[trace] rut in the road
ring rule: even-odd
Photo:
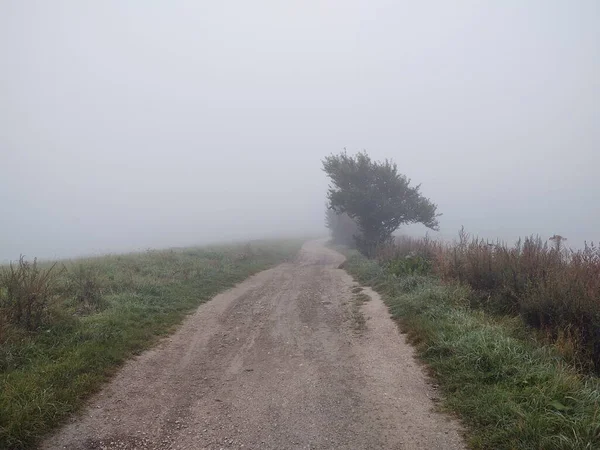
[[[378,296],[367,289],[372,299],[361,308],[368,321],[358,334],[350,313],[353,281],[339,266],[344,258],[317,240],[305,244],[297,260],[260,273],[203,305],[183,323],[179,331],[152,350],[127,363],[109,385],[94,398],[84,412],[43,444],[44,449],[99,449],[103,448],[196,449],[242,448],[281,449],[302,448],[325,449],[463,449],[458,424],[434,410],[435,391],[428,385],[422,370],[414,360],[412,348],[405,343]]]

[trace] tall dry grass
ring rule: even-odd
[[[31,262],[26,261],[22,255],[17,263],[11,263],[8,267],[0,268],[0,311],[1,321],[0,326],[10,323],[21,326],[29,331],[38,329],[46,318],[48,311],[56,292],[56,283],[58,272],[55,264],[47,268],[41,268],[36,259]]]
[[[409,272],[415,268],[431,272],[446,280],[457,280],[472,287],[476,293],[474,303],[495,312],[507,314],[519,314],[528,325],[540,330],[543,336],[554,344],[580,368],[600,373],[600,248],[592,244],[586,244],[583,250],[564,249],[562,237],[556,235],[552,241],[545,241],[536,235],[520,240],[513,247],[499,241],[491,242],[472,236],[461,229],[458,241],[450,244],[429,239],[399,238],[393,244],[379,249],[377,256],[379,261],[396,272]]]

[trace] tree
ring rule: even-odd
[[[326,209],[326,225],[330,232],[333,243],[351,246],[355,246],[355,238],[360,235],[360,231],[356,222],[345,213],[338,213],[328,207]]]
[[[411,180],[399,172],[395,163],[387,159],[383,162],[372,161],[365,151],[350,157],[345,151],[339,154],[327,156],[323,161],[323,169],[331,181],[327,195],[329,208],[339,214],[345,213],[357,223],[361,235],[356,238],[358,248],[367,255],[372,255],[378,246],[391,240],[392,234],[401,224],[420,223],[431,229],[437,230],[439,225],[438,221],[437,206],[420,193],[420,185],[410,186]]]

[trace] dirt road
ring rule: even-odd
[[[339,266],[344,256],[324,247],[322,240],[305,243],[297,260],[260,273],[203,305],[183,323],[179,331],[152,350],[129,362],[80,415],[42,445],[43,449],[210,449],[233,448],[256,449],[463,449],[458,425],[435,411],[435,390],[427,384],[422,368],[414,361],[412,348],[407,346],[378,296],[370,290],[364,290],[373,297],[361,307],[367,325],[358,326],[352,304],[354,281]]]

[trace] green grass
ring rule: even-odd
[[[343,267],[362,284],[369,285],[381,293],[393,316],[398,321],[440,385],[445,395],[444,408],[457,414],[466,426],[468,445],[474,449],[534,449],[538,450],[569,449],[600,449],[600,384],[599,379],[577,373],[558,353],[554,348],[541,345],[519,318],[497,317],[469,307],[472,291],[457,284],[443,284],[435,278],[418,274],[404,275],[394,274],[374,261],[367,259],[355,252],[346,252],[348,259]]]
[[[56,283],[63,288],[52,302],[43,326],[34,332],[0,323],[0,448],[20,449],[32,447],[46,433],[79,408],[90,394],[96,391],[125,360],[151,346],[162,336],[174,331],[177,324],[200,304],[251,275],[294,256],[301,245],[301,240],[289,241],[262,241],[244,245],[181,249],[112,256],[64,262],[65,267]],[[94,296],[93,308],[82,300],[72,274],[82,274],[93,281],[92,286],[101,292],[101,301]]]

